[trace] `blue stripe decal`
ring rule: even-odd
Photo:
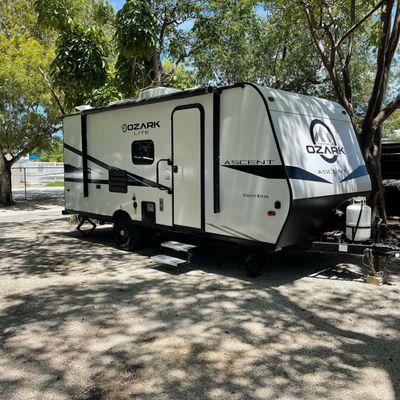
[[[291,179],[295,179],[308,181],[312,181],[326,183],[331,184],[333,183],[329,181],[301,168],[292,166],[286,166],[286,170],[289,178]]]
[[[319,182],[331,184],[332,183],[316,175],[301,168],[292,166],[272,165],[264,166],[266,165],[222,165],[225,167],[258,176],[270,179],[285,179],[286,176],[291,179],[294,179]]]
[[[352,172],[351,173],[341,180],[341,182],[343,182],[354,179],[364,176],[368,175],[368,171],[365,165],[361,165],[358,167]]]

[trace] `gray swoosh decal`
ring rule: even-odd
[[[224,226],[219,226],[209,223],[206,224],[208,225],[223,232],[228,233],[231,237],[233,233],[234,238],[235,237],[243,238],[252,240],[259,241],[259,239],[257,239],[239,232],[234,230],[231,228]],[[240,237],[238,236],[239,234],[240,236]]]

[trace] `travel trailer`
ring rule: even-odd
[[[222,87],[205,87],[181,91],[158,88],[143,92],[138,100],[121,101],[101,108],[83,107],[80,112],[64,117],[65,197],[65,213],[78,214],[81,218],[113,223],[117,241],[122,248],[133,248],[139,244],[145,230],[159,231],[198,236],[237,243],[274,251],[290,246],[303,246],[320,238],[323,233],[334,229],[338,215],[337,209],[347,205],[351,198],[368,197],[372,185],[348,114],[338,103],[313,97],[268,88],[248,83]],[[364,201],[360,199],[361,214],[348,224],[354,242],[364,240],[370,229],[370,215]]]

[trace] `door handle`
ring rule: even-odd
[[[159,167],[160,162],[167,162],[167,165],[172,165],[172,161],[169,159],[159,159],[156,165],[156,181],[157,185],[161,185],[160,184]],[[172,194],[172,189],[170,188],[165,187],[161,187],[159,186],[159,189],[162,190],[167,190],[169,194]]]
[[[176,165],[173,166],[173,171],[174,173],[178,173],[178,166]]]

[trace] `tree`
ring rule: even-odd
[[[118,56],[116,64],[117,74],[121,90],[128,96],[133,95],[138,89],[148,85],[151,81],[154,75],[159,75],[159,68],[160,59],[156,52],[156,19],[152,13],[149,5],[146,1],[136,0],[128,0],[118,12],[116,16],[115,27],[115,40],[117,47],[117,52]],[[150,72],[154,69],[154,73]]]
[[[89,0],[68,1],[60,0],[35,0],[35,8],[37,12],[37,24],[47,30],[52,30],[58,34],[56,42],[55,57],[51,64],[51,74],[52,84],[63,93],[63,103],[68,110],[73,110],[74,106],[86,103],[88,99],[93,98],[93,93],[109,82],[109,67],[110,49],[109,42],[112,36],[113,9],[108,2]]]
[[[176,83],[182,84],[186,80],[191,83],[190,74],[185,71],[185,61],[189,55],[191,32],[181,28],[181,23],[193,17],[199,8],[193,0],[157,0],[152,1],[128,0],[117,14],[115,20],[113,13],[109,11],[109,4],[99,0],[35,0],[35,7],[38,14],[38,24],[57,33],[56,52],[51,71],[51,84],[62,93],[62,102],[67,110],[72,110],[76,105],[85,104],[100,106],[123,97],[135,97],[139,91],[145,87]]]
[[[395,112],[387,119],[383,127],[384,128],[383,137],[388,140],[399,141],[400,141],[400,112]]]
[[[193,28],[195,44],[191,59],[196,69],[197,82],[202,83],[206,82],[221,85],[234,83],[240,81],[254,81],[261,82],[266,76],[268,67],[264,62],[269,57],[263,55],[264,44],[268,39],[263,28],[262,18],[254,10],[255,1],[228,0],[223,2],[212,1],[204,2],[203,8],[195,20]]]
[[[184,64],[177,65],[168,59],[166,59],[162,62],[163,70],[165,74],[163,83],[167,86],[179,89],[186,89],[195,86],[195,75],[196,75],[194,71],[186,68]]]
[[[53,136],[51,141],[49,144],[48,148],[43,151],[40,158],[44,161],[49,162],[63,162],[64,158],[64,152],[62,138],[59,136]]]
[[[68,109],[73,109],[74,105],[84,104],[92,92],[105,84],[107,80],[107,61],[108,47],[106,39],[101,29],[94,27],[89,27],[71,22],[57,40],[56,45],[56,56],[51,64],[51,77],[56,87],[64,93],[64,103]]]
[[[359,134],[360,145],[371,176],[373,193],[371,201],[371,205],[379,212],[382,218],[386,220],[380,162],[382,130],[382,124],[400,107],[400,94],[389,93],[387,89],[390,81],[390,75],[394,62],[395,53],[398,45],[400,30],[400,6],[397,0],[385,0],[374,3],[372,1],[356,2],[356,0],[347,0],[338,7],[336,2],[328,0],[320,1],[299,0],[298,3],[304,12],[314,44],[337,99],[346,110]],[[356,116],[353,93],[354,83],[352,72],[352,64],[357,34],[366,36],[369,48],[373,49],[372,56],[377,61],[370,95],[361,124],[361,129],[357,129]],[[369,32],[363,30],[363,24],[369,22]],[[380,11],[379,18],[373,16]]]
[[[189,0],[128,0],[116,15],[115,28],[115,36],[117,51],[116,74],[122,93],[129,97],[135,96],[140,89],[149,86],[158,86],[171,82],[172,77],[178,70],[182,71],[182,64],[190,57],[194,50],[193,45],[193,29],[183,29],[182,24],[195,18],[201,10],[201,1]],[[164,68],[164,63],[160,60],[164,57],[168,59],[169,71]]]
[[[200,84],[208,83],[217,84],[230,84],[240,81],[249,81],[280,89],[331,97],[330,91],[326,81],[320,78],[320,63],[310,40],[307,27],[302,23],[298,23],[302,16],[301,10],[292,6],[291,2],[279,2],[275,1],[265,4],[265,9],[261,8],[258,1],[248,0],[229,0],[222,2],[212,1],[203,2],[203,8],[194,22],[193,37],[195,51],[191,55],[190,61],[196,72],[196,81]]]
[[[0,205],[12,205],[11,170],[12,165],[34,148],[46,146],[56,128],[59,115],[59,111],[54,105],[53,99],[46,86],[39,69],[43,71],[48,71],[51,58],[53,57],[53,50],[50,45],[51,37],[47,36],[44,45],[35,37],[37,33],[31,24],[30,15],[27,15],[27,24],[22,28],[21,23],[18,19],[21,15],[25,15],[21,3],[25,5],[26,1],[15,1],[16,11],[3,14],[0,26]]]

